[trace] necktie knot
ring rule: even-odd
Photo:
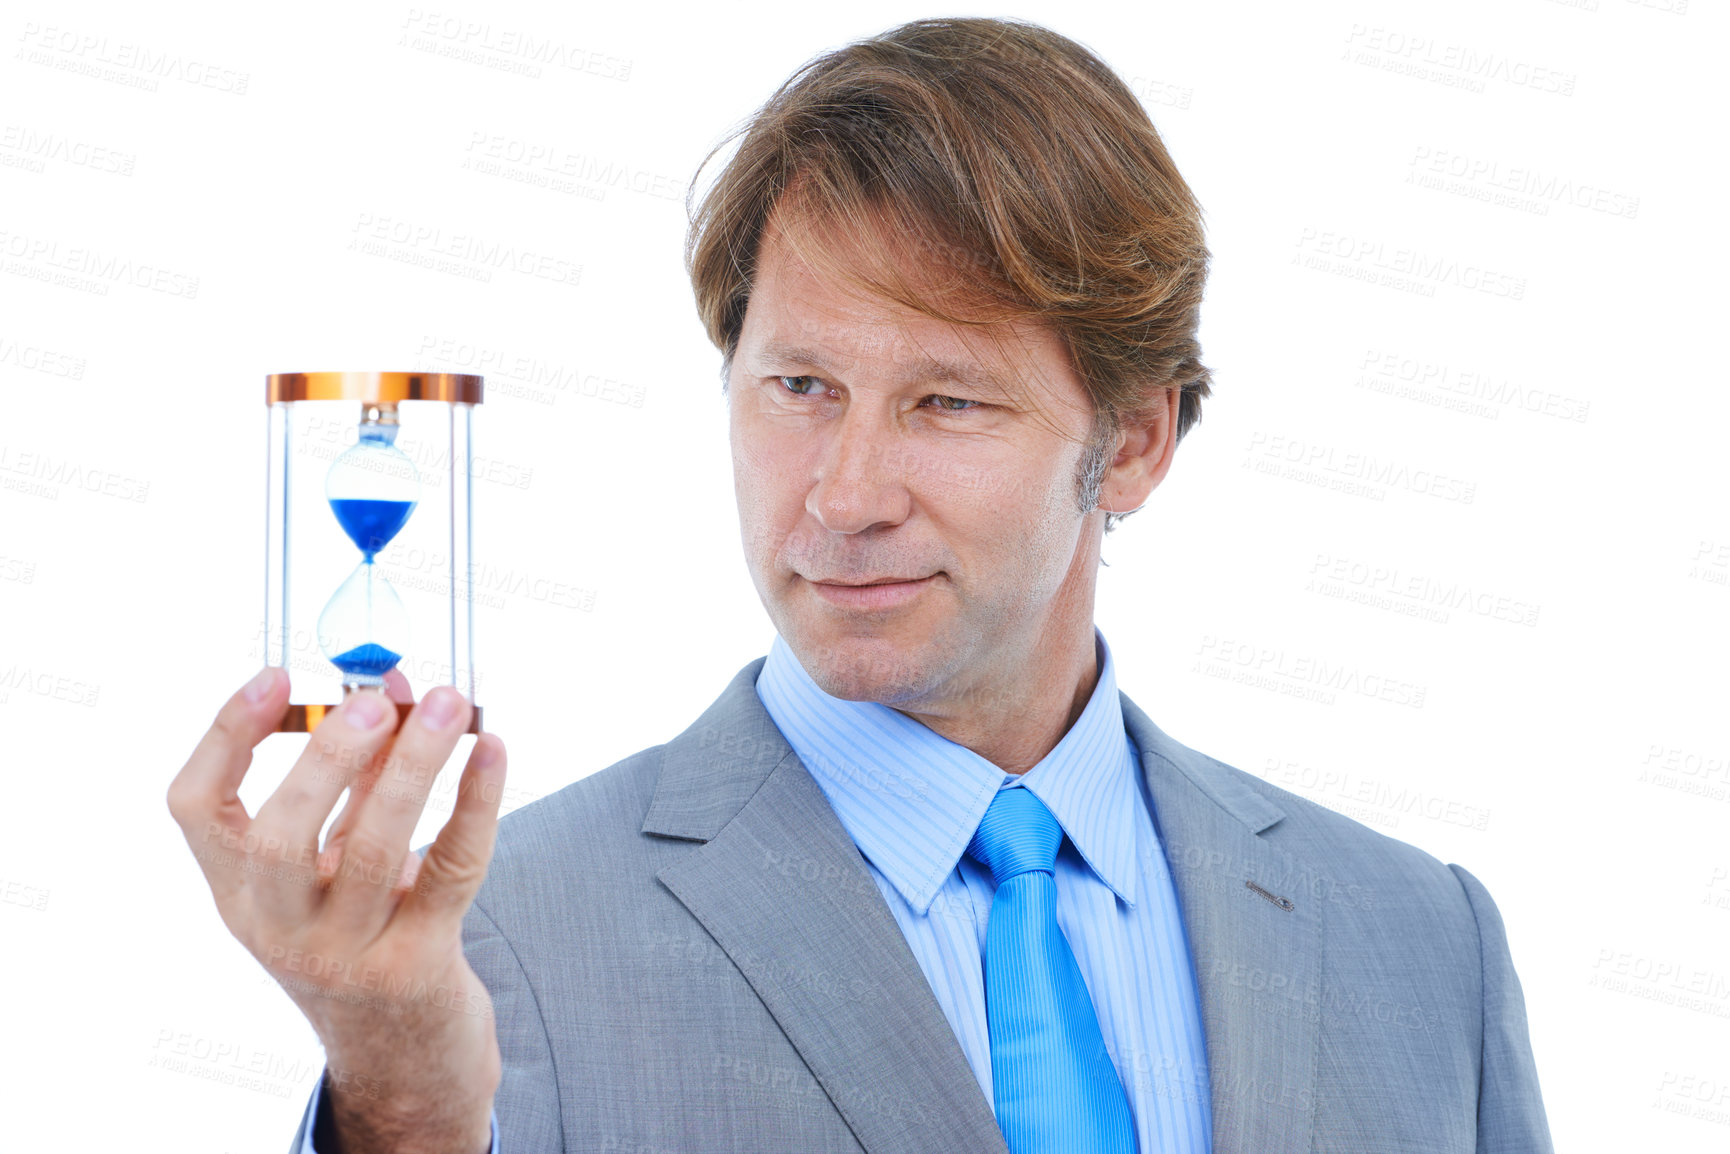
[[[998,887],[1019,875],[1033,871],[1053,872],[1057,853],[1063,838],[1062,828],[1053,814],[1032,792],[1022,787],[1001,788],[991,802],[967,849],[967,854],[989,868]]]

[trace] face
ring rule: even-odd
[[[1077,470],[1093,423],[1090,401],[1057,335],[1043,326],[959,327],[822,279],[790,251],[772,221],[760,250],[757,273],[729,377],[730,435],[744,546],[754,583],[773,624],[820,687],[833,696],[932,712],[1036,671],[1043,653],[1083,638],[1091,660],[1093,592],[1103,512],[1137,508],[1156,482],[1144,443],[1156,432],[1163,443],[1170,421],[1132,431],[1101,489],[1100,509],[1083,513],[1078,501]]]

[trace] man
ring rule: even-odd
[[[919,21],[813,61],[761,109],[694,220],[688,256],[700,312],[724,364],[745,559],[779,638],[684,732],[496,822],[504,747],[492,734],[478,739],[452,817],[423,858],[407,846],[431,778],[466,727],[469,705],[448,687],[432,691],[400,728],[380,695],[359,691],[320,728],[278,791],[250,818],[234,795],[254,745],[286,706],[286,678],[268,669],[229,702],[170,790],[170,807],[200,859],[227,925],[281,982],[319,1031],[329,1062],[294,1151],[1213,1151],[1548,1150],[1520,991],[1495,904],[1473,876],[1178,744],[1116,688],[1113,656],[1091,621],[1102,534],[1148,500],[1210,388],[1194,336],[1207,258],[1196,205],[1135,98],[1093,54],[1044,28],[994,20]],[[239,843],[270,870],[234,871],[206,849]],[[346,784],[352,798],[321,851],[318,833]]]

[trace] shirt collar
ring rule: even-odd
[[[822,789],[856,845],[917,913],[924,915],[944,881],[956,867],[998,788],[1027,787],[1049,808],[1090,868],[1129,906],[1136,898],[1133,806],[1142,804],[1134,780],[1137,762],[1126,735],[1111,652],[1096,627],[1097,684],[1081,716],[1046,757],[1024,775],[1013,775],[887,705],[833,698],[818,687],[782,638],[776,637],[755,686],[770,717]]]

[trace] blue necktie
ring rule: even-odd
[[[986,934],[985,985],[996,1117],[1011,1154],[1134,1154],[1133,1123],[1124,1089],[1107,1051],[1093,1006],[1073,953],[1056,920],[1055,859],[1064,834],[1048,807],[1024,787],[1009,787],[996,793],[966,852],[990,870],[997,884]]]

